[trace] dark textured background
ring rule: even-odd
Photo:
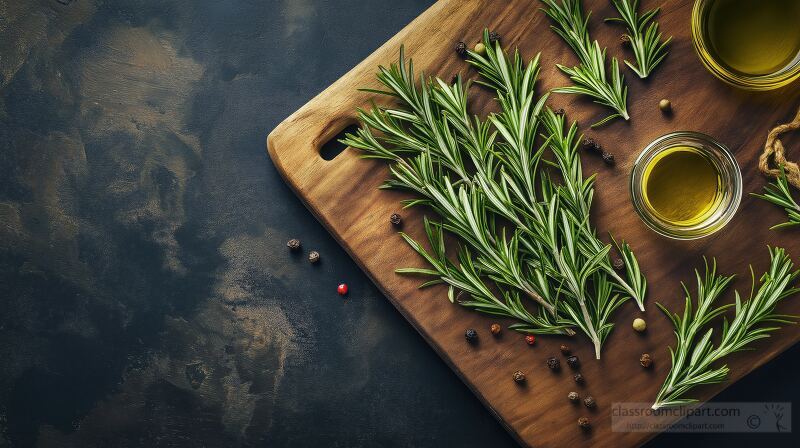
[[[372,285],[283,184],[264,152],[265,135],[281,120],[371,52],[432,2],[428,0],[0,0],[0,447],[139,446],[513,446],[511,438]],[[797,347],[725,392],[719,400],[796,400]],[[745,446],[765,439],[748,436],[666,436],[658,437],[651,446],[700,446],[711,442]],[[293,236],[322,253],[323,262],[317,267],[287,253],[284,242]],[[343,302],[334,291],[339,279],[350,283],[351,297]],[[791,443],[785,435],[775,445]]]

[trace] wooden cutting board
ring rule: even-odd
[[[755,167],[767,133],[775,123],[789,121],[800,102],[800,83],[768,93],[749,93],[730,88],[705,71],[693,50],[690,33],[691,0],[665,2],[658,19],[665,34],[674,36],[669,56],[648,80],[643,82],[625,67],[624,72],[629,88],[630,122],[618,121],[595,132],[587,127],[609,112],[585,99],[554,93],[549,105],[565,108],[569,119],[578,120],[587,136],[592,136],[616,156],[617,166],[608,169],[595,155],[583,156],[585,173],[598,172],[593,220],[601,234],[608,232],[631,243],[650,284],[645,314],[631,300],[615,315],[618,325],[604,346],[603,360],[595,361],[591,344],[583,337],[539,337],[534,347],[527,346],[520,334],[507,330],[495,340],[487,329],[494,320],[449,303],[444,286],[418,290],[419,279],[394,275],[394,268],[424,265],[390,225],[389,214],[398,211],[405,194],[377,189],[389,173],[383,163],[360,159],[355,150],[347,150],[328,162],[319,156],[320,148],[346,126],[355,123],[355,108],[368,105],[374,96],[356,89],[377,86],[374,75],[378,66],[396,62],[401,43],[420,71],[449,80],[458,72],[471,79],[476,75],[452,50],[457,41],[477,43],[485,26],[500,33],[505,48],[518,47],[526,59],[542,52],[541,91],[568,84],[554,64],[575,64],[575,57],[553,32],[539,2],[532,0],[441,0],[343,77],[279,125],[268,137],[268,151],[279,171],[301,199],[405,317],[524,446],[637,446],[655,435],[651,433],[615,433],[611,431],[611,403],[627,401],[652,402],[670,366],[667,346],[675,343],[671,325],[655,306],[656,300],[675,310],[682,310],[681,281],[693,282],[692,269],[702,266],[702,255],[717,257],[721,273],[738,273],[734,287],[746,295],[749,287],[748,262],[760,273],[768,266],[767,244],[786,247],[793,256],[800,256],[800,232],[767,230],[784,218],[781,209],[746,195],[735,219],[718,234],[691,243],[668,240],[647,229],[633,210],[627,186],[630,169],[639,151],[655,138],[677,129],[705,132],[729,146],[742,168],[745,193],[759,191],[765,182]],[[753,350],[730,358],[731,384],[786,349],[800,339],[800,329],[785,328]],[[631,59],[632,55],[618,43],[622,29],[600,20],[617,14],[606,0],[585,0],[584,9],[592,10],[591,33],[614,56]],[[557,355],[561,344],[566,342],[581,359],[586,385],[576,387],[566,366],[556,375],[546,368],[545,359]],[[424,241],[421,223],[425,209],[403,211],[406,232]],[[495,107],[489,93],[475,86],[471,93],[473,112],[484,113]],[[594,396],[598,404],[594,411],[569,403],[566,397],[570,390]],[[708,400],[726,386],[702,387],[691,394]],[[645,335],[633,332],[631,321],[641,315],[650,325]],[[666,118],[656,106],[661,98],[671,99],[675,114]],[[464,330],[476,327],[481,340],[475,347],[464,342]],[[654,368],[645,371],[637,361],[643,352],[653,354]],[[780,307],[781,312],[800,314],[799,296]],[[582,432],[575,423],[580,415],[592,418],[593,431]],[[510,378],[516,369],[527,373],[528,384],[521,388]],[[800,144],[800,138],[787,138],[788,147]],[[659,5],[655,2],[643,1],[646,9]],[[723,300],[733,300],[731,291]]]

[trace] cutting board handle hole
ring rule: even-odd
[[[319,152],[321,157],[325,160],[329,161],[335,158],[344,151],[348,147],[339,141],[344,138],[347,133],[355,134],[359,127],[355,124],[350,124],[335,135],[321,147]]]

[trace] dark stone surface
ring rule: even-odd
[[[429,5],[431,0],[284,0],[0,0],[0,447],[141,446],[514,446],[511,438],[355,266],[284,185],[264,152],[265,136],[276,124],[373,50]],[[725,400],[794,400],[797,348],[725,392]],[[755,437],[713,437],[660,436],[652,446],[725,442],[739,447],[754,443]],[[319,249],[323,262],[311,267],[303,253],[289,254],[284,243],[293,236],[302,239],[304,250]],[[344,279],[352,291],[346,301],[337,296],[336,284]]]

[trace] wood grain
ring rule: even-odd
[[[457,41],[476,42],[485,26],[500,33],[507,48],[518,47],[526,59],[542,52],[541,92],[567,84],[555,63],[575,63],[575,57],[552,31],[539,3],[531,0],[477,1],[441,0],[347,74],[279,125],[268,137],[268,151],[282,175],[309,208],[400,311],[508,429],[525,446],[637,446],[652,437],[652,433],[611,433],[611,403],[628,401],[651,402],[670,366],[667,346],[675,342],[669,322],[654,306],[657,301],[676,311],[682,307],[681,281],[693,281],[692,270],[702,264],[702,255],[717,257],[721,272],[740,275],[734,286],[746,294],[749,285],[748,262],[760,273],[767,267],[767,244],[785,246],[792,255],[800,254],[797,234],[767,230],[783,218],[780,209],[746,195],[736,217],[724,230],[704,239],[684,243],[663,238],[646,228],[633,209],[627,187],[631,166],[639,151],[655,138],[673,130],[704,131],[729,146],[743,169],[744,192],[759,191],[765,181],[756,171],[757,158],[770,126],[789,119],[800,98],[797,84],[768,93],[749,93],[732,89],[705,71],[693,50],[690,34],[691,0],[664,3],[659,19],[664,34],[674,36],[667,59],[646,82],[625,68],[632,121],[617,121],[602,130],[592,131],[587,127],[609,111],[576,96],[552,95],[549,105],[566,109],[569,118],[583,124],[582,128],[616,156],[617,166],[610,169],[590,154],[583,157],[586,172],[598,172],[593,220],[601,233],[609,232],[632,243],[650,285],[646,312],[640,314],[631,300],[616,314],[617,327],[605,345],[602,360],[594,361],[591,344],[584,338],[540,337],[534,347],[527,347],[520,335],[507,330],[497,340],[487,331],[492,319],[448,303],[444,288],[417,289],[418,280],[393,274],[395,267],[422,266],[422,261],[402,241],[387,219],[406,195],[376,189],[388,174],[382,162],[362,160],[352,149],[327,162],[318,156],[319,148],[348,124],[353,124],[355,107],[368,105],[373,96],[356,90],[361,87],[376,87],[375,68],[395,61],[402,43],[418,69],[447,80],[459,72],[472,79],[476,74],[451,50]],[[751,351],[731,358],[731,379],[735,381],[795,343],[800,336],[798,328],[786,328]],[[619,45],[620,28],[600,22],[616,13],[607,1],[584,1],[586,9],[593,9],[591,31],[612,56],[631,58],[630,53]],[[581,359],[586,385],[577,387],[567,368],[554,375],[545,365],[546,357],[558,355],[559,344],[567,342]],[[474,113],[485,113],[493,108],[491,95],[477,87],[470,93]],[[424,210],[410,210],[405,213],[405,230],[418,239],[423,238],[421,223]],[[570,404],[565,397],[572,389],[595,397],[599,405],[594,411]],[[632,319],[641,315],[650,323],[646,334],[637,334],[629,327]],[[479,328],[480,343],[474,346],[464,343],[464,329]],[[708,400],[726,385],[696,389],[695,396]],[[661,98],[671,99],[675,113],[665,117],[656,106]],[[652,353],[654,368],[644,371],[637,361],[642,352]],[[590,416],[594,430],[584,433],[575,424],[579,416]],[[515,370],[523,370],[530,380],[521,388],[510,379]],[[800,300],[795,299],[780,308],[781,312],[800,313]],[[659,6],[646,0],[643,7]]]

